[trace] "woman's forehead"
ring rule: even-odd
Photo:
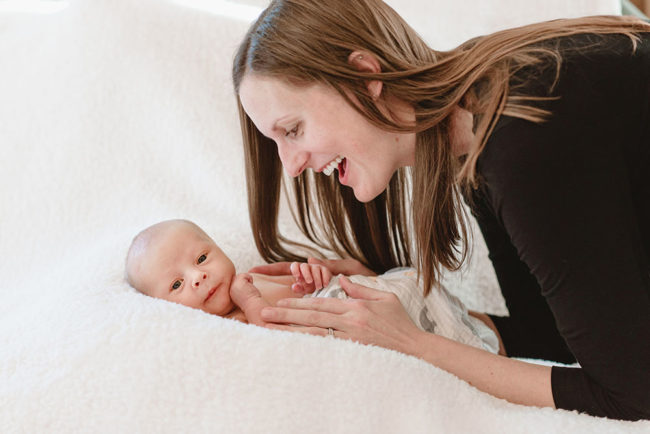
[[[260,132],[267,136],[271,136],[278,123],[293,116],[299,116],[305,113],[318,110],[325,104],[329,104],[340,96],[334,90],[320,83],[315,83],[307,85],[295,85],[277,78],[255,74],[247,74],[242,82],[239,95],[242,106]],[[341,103],[337,99],[336,104]]]
[[[271,137],[278,121],[296,111],[300,110],[301,105],[300,101],[301,99],[300,92],[296,89],[292,89],[281,80],[270,77],[262,76],[255,74],[247,74],[242,82],[239,95],[242,106],[257,128],[260,131],[265,135]]]

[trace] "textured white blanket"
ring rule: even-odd
[[[122,279],[124,254],[132,236],[144,226],[166,218],[190,218],[205,228],[223,247],[242,271],[261,261],[254,248],[247,220],[241,145],[229,75],[233,50],[249,22],[230,17],[238,10],[216,0],[218,15],[159,0],[77,0],[60,13],[51,15],[0,14],[0,300],[0,432],[317,432],[633,432],[649,432],[650,423],[621,423],[568,412],[519,406],[488,396],[447,373],[414,358],[391,351],[344,341],[271,331],[220,318],[137,294]],[[616,12],[616,1],[545,1],[546,9],[539,11],[540,3],[503,0],[455,2],[405,0],[394,3],[427,39],[447,48],[462,39],[500,27],[557,16]],[[463,275],[450,275],[446,283],[473,308],[505,313],[482,244],[477,244],[474,265]],[[447,27],[425,26],[425,16]],[[285,233],[293,232],[291,221],[284,219]]]

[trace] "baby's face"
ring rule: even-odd
[[[138,289],[148,295],[202,310],[209,313],[224,316],[233,310],[234,305],[230,297],[230,286],[235,273],[235,267],[231,261],[209,237],[187,224],[178,223],[165,227],[155,234],[143,253],[131,265],[131,274]]]

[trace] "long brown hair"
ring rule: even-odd
[[[244,75],[251,72],[301,85],[320,83],[332,87],[372,123],[388,131],[416,132],[416,162],[409,175],[407,169],[398,170],[383,193],[368,203],[358,203],[350,189],[342,188],[334,177],[316,176],[307,170],[291,181],[292,213],[299,228],[314,245],[343,257],[354,257],[378,273],[396,266],[411,265],[414,247],[417,267],[423,278],[425,295],[439,281],[441,268],[458,269],[467,255],[468,231],[460,196],[461,187],[477,186],[476,161],[499,117],[503,114],[542,123],[550,113],[539,104],[545,98],[526,95],[518,90],[524,83],[512,83],[512,77],[523,68],[554,67],[558,76],[562,58],[555,44],[544,44],[559,37],[585,33],[601,34],[618,33],[626,35],[636,42],[636,32],[650,31],[650,25],[633,18],[603,16],[545,22],[512,29],[473,39],[448,52],[432,50],[396,12],[380,0],[274,0],[251,27],[237,51],[233,66],[234,87],[237,94]],[[245,153],[250,222],[258,249],[266,261],[305,260],[294,249],[306,246],[286,238],[278,230],[278,215],[282,187],[287,185],[274,142],[260,134],[238,100]],[[476,142],[461,162],[453,156],[450,141],[450,113],[459,105],[473,113]],[[381,112],[364,84],[369,80],[382,80],[384,100],[400,99],[415,109],[415,125],[403,125]],[[382,67],[379,73],[360,72],[348,62],[349,54],[356,50],[372,53]],[[409,237],[411,223],[415,234],[413,246]]]

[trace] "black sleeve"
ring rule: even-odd
[[[506,317],[489,315],[500,333],[507,355],[511,357],[522,357],[549,360],[570,364],[576,361],[556,327],[555,320],[536,280],[525,263],[520,260],[516,249],[511,243],[507,233],[495,217],[485,191],[476,190],[470,200],[473,215],[476,219],[489,251],[489,257],[493,265],[497,279],[509,313]]]
[[[477,215],[485,214],[482,226],[500,283],[507,291],[516,292],[519,284],[528,304],[508,306],[512,319],[522,324],[539,303],[532,294],[537,289],[548,305],[558,331],[581,368],[553,367],[551,377],[555,407],[619,419],[650,419],[650,213],[650,35],[644,34],[636,54],[632,55],[629,40],[622,36],[595,39],[591,36],[581,39],[597,50],[577,50],[563,61],[561,77],[555,91],[559,98],[550,104],[553,115],[547,122],[539,124],[507,117],[502,118],[479,158],[477,171],[481,177],[484,195],[483,206],[477,208]],[[548,331],[531,335],[531,339],[551,339],[552,352],[562,348]],[[549,320],[541,317],[527,321],[547,321],[539,326],[548,329]],[[505,333],[517,333],[502,323]]]
[[[589,146],[605,139],[594,135],[598,132],[557,122],[542,127],[515,119],[494,136],[491,146],[496,150],[482,163],[494,213],[502,225],[517,255],[534,276],[553,314],[559,331],[582,368],[552,368],[553,394],[557,408],[575,409],[595,415],[626,419],[650,418],[650,289],[646,251],[641,242],[640,225],[650,223],[638,221],[625,162],[614,146]]]

